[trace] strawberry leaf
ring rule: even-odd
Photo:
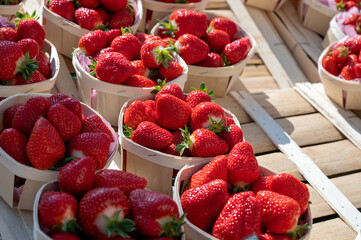
[[[177,215],[175,215],[172,217],[172,221],[166,223],[162,228],[163,231],[162,236],[164,236],[168,238],[179,237],[181,237],[184,233],[181,228],[185,223],[185,214],[183,214],[177,221]]]
[[[158,22],[160,23],[159,29],[166,30],[161,33],[165,35],[169,35],[173,38],[175,38],[175,36],[174,32],[178,31],[178,26],[174,24],[169,22],[170,21],[162,21]]]
[[[22,74],[22,76],[27,83],[27,80],[32,78],[31,76],[38,68],[39,63],[40,62],[36,61],[36,57],[35,57],[32,59],[30,59],[29,54],[29,52],[26,52],[25,57],[25,59],[21,64],[19,68],[19,70]]]
[[[207,129],[217,134],[219,134],[224,130],[226,130],[228,132],[230,131],[229,127],[225,125],[225,120],[221,118],[219,122],[217,122],[209,116],[209,118],[211,122],[211,127],[210,125]]]
[[[182,142],[176,146],[175,151],[179,152],[180,154],[180,156],[182,156],[186,148],[190,149],[191,142],[190,137],[190,132],[188,130],[187,126],[185,126],[185,129],[180,129],[182,137],[182,139],[181,137]]]
[[[119,221],[119,215],[121,211],[120,209],[119,211],[117,211],[114,218],[108,218],[110,217],[104,215],[104,218],[106,222],[106,232],[107,236],[112,237],[114,233],[118,235],[123,238],[130,238],[130,237],[127,233],[135,230],[135,222],[130,219],[124,219],[121,221]]]
[[[123,132],[124,136],[128,138],[129,139],[130,139],[133,132],[130,128],[124,125],[123,128]]]

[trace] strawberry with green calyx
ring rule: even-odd
[[[209,45],[202,40],[196,36],[191,34],[184,34],[178,38],[176,43],[174,44],[176,51],[182,58],[187,64],[194,64],[199,62],[202,61],[207,58],[209,51],[210,53]]]
[[[40,50],[39,47],[38,43],[33,39],[29,38],[25,38],[17,42],[17,43],[22,49],[22,51],[24,55],[28,52],[29,52],[29,58],[32,59],[36,58],[38,55]]]
[[[347,59],[347,58],[350,54],[351,53],[348,48],[343,45],[339,46],[333,50],[333,57],[338,64],[343,64]]]
[[[19,68],[19,71],[26,82],[29,79],[31,79],[33,74],[38,68],[39,62],[37,62],[35,58],[30,60],[29,53],[28,51],[25,55],[25,59],[22,63]]]
[[[346,6],[344,1],[342,0],[335,3],[335,4],[338,11],[344,11]]]
[[[225,46],[222,52],[222,57],[224,61],[224,66],[227,66],[235,64],[246,58],[252,46],[248,37],[245,37],[234,41],[230,43]]]
[[[176,84],[166,84],[166,82],[168,81],[159,79],[157,80],[158,86],[153,87],[156,88],[150,93],[156,94],[155,100],[157,100],[158,96],[162,95],[163,94],[170,94],[184,101],[185,101],[185,97],[183,92],[181,88]]]
[[[38,21],[37,21],[39,17],[36,16],[36,12],[35,10],[31,16],[27,13],[23,14],[19,12],[16,13],[17,18],[16,21],[17,25],[16,28],[18,39],[19,40],[26,38],[30,38],[36,40],[39,45],[40,49],[42,48],[45,40],[45,32],[44,28],[40,25]]]
[[[178,144],[180,144],[182,141],[182,134],[180,130],[176,131],[175,130],[172,134],[173,136],[173,140],[170,146],[167,147],[161,150],[163,152],[171,155],[180,156],[180,154],[179,152],[175,150]],[[189,149],[185,149],[185,150],[182,155],[186,157],[191,157],[191,155],[189,151]]]
[[[21,47],[14,42],[8,41],[0,41],[0,55],[5,57],[0,58],[0,65],[2,66],[0,69],[0,81],[5,81],[10,80],[15,77],[15,76],[20,70],[20,64],[23,68],[24,67],[24,63],[22,50]],[[32,65],[31,61],[29,59],[29,70],[34,71],[36,71],[32,69],[35,68],[35,64]]]
[[[221,53],[223,49],[226,45],[230,43],[230,39],[229,35],[225,31],[217,29],[214,29],[212,26],[208,28],[206,38],[205,36],[205,41],[210,47],[210,51],[218,53]]]
[[[205,82],[202,82],[199,90],[193,87],[191,88],[194,89],[194,90],[189,93],[186,99],[186,101],[191,107],[193,109],[199,104],[205,102],[210,102],[214,99],[210,98],[214,95],[214,91],[213,90],[209,91],[208,90],[204,83]]]
[[[212,102],[203,102],[199,104],[192,110],[192,112],[190,120],[190,124],[192,131],[194,131],[200,128],[208,129],[212,131],[217,134],[222,132],[224,129],[228,131],[229,131],[229,129],[225,124],[226,116],[223,108],[217,104]]]
[[[173,38],[175,38],[175,36],[174,32],[178,31],[178,30],[177,26],[169,22],[169,20],[165,20],[167,21],[160,21],[160,27],[159,25],[160,32],[159,30],[159,35],[165,37],[169,36]]]
[[[176,61],[172,61],[164,65],[160,66],[159,71],[163,79],[167,79],[167,81],[170,81],[175,79],[182,75],[184,70],[182,66],[177,62]]]
[[[85,53],[88,56],[92,56],[101,50],[106,46],[107,36],[106,38],[106,33],[100,30],[95,30],[95,31],[87,33],[81,37],[78,43],[78,46],[81,52]]]

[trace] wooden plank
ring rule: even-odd
[[[355,232],[352,231],[340,218],[336,218],[336,219],[329,220],[322,222],[314,224],[313,224],[311,232],[310,240],[321,240],[319,239],[326,240],[347,240],[354,239],[356,236]]]
[[[262,65],[250,65],[245,67],[241,75],[241,78],[248,77],[261,77],[270,76],[270,74],[266,66]]]
[[[56,85],[57,88],[60,93],[63,93],[77,99],[81,99],[80,98],[77,88],[73,79],[72,78],[71,74],[66,65],[66,63],[62,55],[60,54],[59,53],[60,66],[60,70],[57,78]]]

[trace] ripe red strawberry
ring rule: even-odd
[[[102,8],[99,7],[94,10],[96,11],[101,15],[103,22],[103,23],[105,26],[108,22],[110,18],[110,13],[109,13],[105,10]]]
[[[348,25],[350,24],[355,25],[356,23],[356,21],[360,15],[361,14],[355,13],[351,14],[346,18],[346,19],[343,24],[344,25]]]
[[[266,176],[258,178],[258,180],[252,183],[251,188],[251,190],[255,193],[256,193],[263,190],[271,190],[270,185],[272,180],[274,176]]]
[[[81,121],[82,123],[82,108],[81,104],[77,99],[69,97],[66,98],[62,99],[58,102],[58,103],[62,105],[75,114]]]
[[[79,158],[81,157],[88,156],[92,157],[95,161],[96,165],[96,170],[103,169],[106,164],[108,159],[110,143],[109,137],[103,133],[80,133],[71,139],[68,145],[68,151],[69,155],[75,157]]]
[[[178,207],[174,200],[170,197],[162,193],[157,192],[153,192],[146,190],[142,189],[138,189],[131,192],[129,199],[131,205],[132,213],[132,218],[136,225],[137,230],[142,234],[146,236],[152,237],[163,236],[170,238],[180,236],[184,233],[181,231],[181,225],[183,224],[184,218],[183,217],[179,218]]]
[[[193,88],[194,90],[189,93],[186,99],[186,101],[191,107],[193,109],[199,104],[205,102],[210,102],[212,101],[211,96],[215,95],[214,94],[214,91],[208,91],[207,93],[207,88],[206,88],[204,83],[202,81],[202,83],[200,86],[200,90]]]
[[[1,27],[0,30],[0,41],[9,41],[16,42],[17,40],[17,35],[16,31],[12,28],[8,27]]]
[[[108,46],[109,47],[114,39],[122,34],[120,29],[110,29],[110,30],[106,32],[106,39],[107,37],[106,46]]]
[[[182,142],[182,138],[183,138],[182,134],[180,130],[179,130],[172,133],[173,137],[173,141],[172,141],[171,145],[161,150],[163,153],[172,154],[170,155],[180,156],[180,152],[179,152],[175,150],[178,144],[179,144]],[[189,149],[185,149],[182,156],[189,157],[191,157],[191,155],[189,151]]]
[[[116,187],[120,189],[127,197],[134,190],[139,189],[143,189],[145,188],[147,184],[147,180],[145,178],[135,175],[131,173],[122,171],[120,170],[109,169],[105,169],[100,171],[95,175],[95,186],[96,188],[101,187]]]
[[[132,134],[131,136],[131,140],[141,145],[152,149],[159,150],[164,148],[168,146],[172,143],[172,134],[168,131],[151,122],[147,121],[144,121],[139,124],[136,129]]]
[[[361,48],[361,36],[357,36],[350,39],[348,39],[338,44],[336,47],[339,45],[343,45],[348,48],[349,51],[354,54],[358,54]]]
[[[133,35],[129,33],[124,34],[117,37],[112,41],[111,46],[116,52],[119,52],[126,56],[129,60],[132,60],[138,57],[141,48],[141,44],[137,38]]]
[[[37,70],[35,71],[25,79],[23,75],[19,73],[11,80],[10,79],[9,85],[23,85],[28,84],[35,83],[43,81],[44,81],[47,79]]]
[[[228,144],[230,149],[231,149],[237,144],[243,141],[243,132],[241,128],[234,124],[230,124],[232,125],[229,125],[229,131],[225,130],[222,131],[220,135],[221,138],[227,141]]]
[[[223,129],[228,129],[228,128],[224,126],[224,123],[226,118],[225,113],[223,108],[217,104],[212,102],[203,102],[199,104],[192,110],[192,112],[190,120],[190,124],[192,131],[194,131],[200,128],[208,129],[216,133],[220,133]]]
[[[74,13],[75,15],[75,7],[72,1],[64,0],[51,0],[49,6],[49,10],[72,22],[76,21],[75,20]]]
[[[101,117],[95,114],[93,114],[91,115],[86,117],[82,123],[82,127],[81,132],[103,133],[106,134],[110,141],[111,142],[115,141],[114,140],[114,137],[112,132],[102,119]]]
[[[156,101],[160,95],[165,94],[170,94],[184,101],[185,101],[185,97],[183,92],[181,88],[178,85],[174,84],[169,84],[165,85],[165,81],[160,81],[158,86],[154,87],[157,88],[151,93],[157,93],[155,99]]]
[[[181,36],[180,36],[175,44],[176,49],[178,53],[187,64],[194,64],[199,62],[202,61],[207,58],[208,54],[210,51],[208,44],[203,41],[199,38],[194,35],[190,34],[185,34]]]
[[[260,235],[260,240],[292,240],[292,238],[286,235],[279,235],[267,233],[264,233]]]
[[[228,172],[227,165],[227,157],[223,155],[222,155],[215,157],[211,162],[206,165],[200,170],[194,174],[192,176],[190,182],[190,188],[198,187],[202,185],[217,179],[221,179],[222,180],[227,181],[227,170]]]
[[[32,131],[34,125],[36,121],[39,117],[46,116],[47,113],[51,105],[49,101],[45,98],[41,96],[36,96],[38,97],[33,97],[28,100],[27,101],[24,105],[24,106],[19,108],[17,112],[15,114],[12,121],[12,127],[15,128],[23,133],[27,136],[29,136]]]
[[[140,54],[142,62],[143,60],[144,65],[150,68],[158,68],[161,64],[165,63],[170,62],[173,58],[171,54],[166,48],[168,44],[166,42],[159,40],[152,40],[154,41],[149,41],[144,43],[141,48],[141,52]]]
[[[46,78],[48,79],[52,77],[52,72],[49,59],[41,50],[35,60],[39,62],[38,67],[39,72]]]
[[[347,56],[346,61],[342,64],[341,65],[341,69],[346,66],[350,66],[354,67],[358,62],[358,56],[355,54],[349,54],[351,55]]]
[[[142,46],[145,42],[152,40],[162,40],[161,37],[157,36],[149,35],[145,33],[137,32],[133,34],[135,35],[134,36],[138,37],[137,38],[141,43]]]
[[[135,69],[135,74],[140,75],[147,76],[149,75],[149,71],[150,71],[144,64],[142,60],[135,60],[130,62],[133,66]]]
[[[222,57],[219,54],[215,53],[211,53],[213,52],[209,53],[208,52],[207,58],[206,58],[202,61],[201,61],[196,64],[197,66],[208,67],[222,67],[223,65]]]
[[[160,29],[165,30],[165,34],[169,34],[168,36],[178,39],[181,36],[185,34],[192,34],[200,38],[204,37],[206,35],[207,27],[207,18],[206,14],[194,10],[184,9],[177,9],[170,15],[169,19],[169,23],[161,25]]]
[[[217,179],[198,187],[192,188],[184,192],[181,197],[181,201],[182,207],[184,211],[187,215],[187,219],[193,224],[203,230],[207,231],[211,230],[213,225],[222,209],[229,199],[229,195],[227,191],[227,184],[225,181]]]
[[[226,59],[225,62],[226,65],[232,65],[237,63],[247,57],[247,55],[249,52],[250,48],[248,44],[242,39],[238,39],[226,45],[222,52],[222,54],[225,58]]]
[[[18,67],[21,63],[23,61],[22,58],[23,55],[21,47],[14,42],[8,41],[0,41],[0,56],[5,56],[0,58],[0,65],[2,66],[0,69],[0,81],[6,81],[11,79],[15,77],[16,73],[20,71]]]
[[[13,128],[8,128],[4,130],[3,130],[0,135],[0,147],[9,155],[14,159],[20,163],[26,165],[30,166],[30,163],[26,154],[26,147],[28,139],[19,131]]]
[[[71,111],[67,109],[67,108],[60,104],[55,104],[50,108],[48,112],[47,117],[49,121],[55,128],[58,132],[63,141],[66,142],[70,141],[75,135],[79,134],[82,128],[82,124],[79,118]]]
[[[18,40],[29,38],[36,40],[39,45],[40,49],[44,46],[43,45],[45,38],[45,31],[43,27],[36,20],[39,18],[34,14],[36,14],[35,10],[34,12],[31,16],[27,13],[24,15],[20,13],[17,13],[17,17],[20,18],[16,20],[17,22],[17,26],[16,28]]]
[[[133,18],[129,12],[125,9],[121,9],[121,10],[115,13],[110,19],[109,23],[109,27],[113,29],[118,29],[122,28],[129,27],[133,24]]]
[[[94,187],[95,177],[95,168],[96,168],[94,159],[90,157],[84,157],[74,160],[62,167],[59,173],[58,179],[60,188],[62,192],[66,192],[71,194],[74,196],[79,197],[89,191]]]
[[[134,223],[130,220],[125,218],[129,211],[129,202],[124,193],[117,188],[95,188],[85,194],[79,203],[78,220],[83,232],[94,239],[106,239],[117,236],[129,237],[126,232],[134,230]]]
[[[75,235],[70,233],[64,232],[60,232],[62,233],[57,233],[52,236],[52,239],[55,240],[80,240],[80,238],[79,238]]]
[[[48,120],[41,116],[35,123],[27,144],[26,149],[27,154],[30,161],[34,167],[43,170],[50,168],[54,164],[63,158],[65,151],[65,147],[64,143],[56,129],[54,128]]]
[[[125,110],[124,115],[124,123],[125,125],[134,129],[138,128],[137,127],[141,122],[148,121],[154,122],[149,116],[148,112],[147,114],[146,106],[144,103],[137,100],[136,100]]]
[[[356,79],[357,78],[361,78],[361,63],[357,63],[354,68],[355,68]]]
[[[175,130],[179,130],[177,129],[182,128],[188,124],[191,114],[192,110],[189,104],[174,96],[170,94],[162,94],[158,96],[156,102],[157,121],[160,127]]]
[[[331,74],[335,76],[338,76],[340,74],[340,70],[337,63],[336,62],[333,57],[329,56],[327,56],[323,59],[322,64],[323,68]]]
[[[59,227],[55,225],[63,226],[67,227],[71,224],[75,224],[75,219],[77,214],[78,204],[77,200],[71,195],[69,193],[50,191],[43,193],[39,202],[38,211],[39,219],[40,223],[49,228],[49,229],[53,229],[54,227],[59,228]]]
[[[292,198],[298,202],[300,206],[301,211],[300,215],[301,215],[306,212],[307,209],[310,196],[309,191],[306,185],[290,174],[284,173],[277,175],[273,177],[270,183],[270,190],[278,193]]]
[[[10,128],[12,127],[12,120],[15,114],[20,107],[24,105],[20,104],[17,104],[19,105],[14,105],[10,107],[4,112],[3,121],[3,129]]]
[[[133,75],[135,70],[127,58],[123,54],[115,52],[109,52],[101,55],[101,56],[95,68],[95,73],[97,78],[104,81],[111,83],[119,84],[123,83],[132,75]]]
[[[356,74],[355,69],[353,66],[346,66],[342,68],[341,73],[340,72],[341,78],[342,78],[346,80],[351,80],[356,78]]]
[[[84,28],[88,30],[92,30],[99,29],[103,27],[103,17],[96,10],[88,8],[82,7],[80,8],[78,8],[75,12],[75,20],[77,24]]]
[[[173,61],[166,64],[167,65],[162,65],[159,69],[159,73],[161,74],[162,78],[166,79],[167,82],[173,80],[177,78],[183,74],[183,67],[177,62]]]
[[[128,80],[123,84],[125,85],[134,87],[147,88],[148,88],[156,86],[156,83],[150,79],[142,75],[133,75],[128,78]]]
[[[206,44],[207,42],[209,46],[211,51],[214,52],[221,53],[223,49],[226,45],[230,43],[230,38],[228,34],[225,31],[216,29],[212,29],[212,30],[208,32],[205,38]]]
[[[93,9],[97,8],[99,6],[100,2],[99,0],[77,0],[77,1],[80,5],[81,7],[85,7]]]
[[[21,48],[24,55],[28,52],[29,52],[29,58],[32,59],[36,57],[39,53],[40,49],[38,44],[34,39],[26,38],[17,42],[17,43]]]
[[[197,129],[190,135],[186,126],[185,130],[182,130],[183,142],[177,146],[176,151],[179,151],[182,156],[184,150],[188,148],[190,151],[192,156],[199,157],[212,157],[224,154],[228,152],[229,147],[226,141],[217,136],[214,132],[206,129]]]
[[[289,197],[270,191],[261,191],[257,193],[257,198],[260,202],[262,206],[262,224],[269,233],[281,234],[285,234],[294,228],[297,224],[298,219],[300,215],[300,207],[298,203],[293,199]]]
[[[125,0],[100,0],[100,1],[108,11],[112,12],[116,12],[126,7],[128,2]]]
[[[345,10],[347,11],[351,9],[353,7],[357,7],[359,6],[355,3],[357,2],[352,1],[348,1],[346,2],[345,3]]]
[[[87,56],[91,56],[98,52],[105,47],[106,43],[106,33],[100,30],[95,30],[95,31],[87,33],[81,37],[78,43],[78,46],[82,52],[86,54]]]
[[[255,233],[259,236],[261,232],[261,226],[262,208],[255,195],[251,192],[243,192],[233,195],[227,202],[215,223],[213,227],[212,234],[215,237],[221,239],[243,239]]]
[[[99,51],[99,52],[94,55],[93,54],[93,58],[97,61],[99,61],[101,55],[108,52],[116,52],[113,48],[109,47],[105,48],[104,48]]]
[[[228,156],[228,180],[233,186],[241,189],[249,185],[258,179],[260,174],[258,163],[253,152],[252,146],[247,142],[241,142],[234,146],[230,152]]]
[[[336,63],[341,64],[343,64],[344,63],[351,52],[348,49],[348,48],[343,45],[342,45],[340,46],[339,46],[333,50],[333,54],[332,55]]]
[[[213,19],[212,20],[209,24],[210,27],[213,27],[213,29],[216,29],[225,31],[229,36],[229,38],[232,38],[233,36],[237,31],[237,25],[231,20],[227,18],[221,17],[217,17]]]
[[[226,117],[226,126],[228,126],[228,128],[231,124],[235,124],[235,122],[233,118],[231,117]]]

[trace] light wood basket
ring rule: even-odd
[[[15,16],[16,18],[16,13],[21,11],[23,8],[26,0],[22,0],[22,2],[16,5],[0,5],[0,15],[9,19],[9,20],[14,18]]]
[[[345,37],[346,36],[342,30],[337,23],[336,20],[338,17],[338,16],[340,13],[333,17],[329,24],[329,28],[328,29],[325,37],[322,43],[322,47],[325,48],[330,45],[330,43],[334,42],[339,41]]]
[[[41,8],[43,17],[43,22],[46,34],[49,39],[56,47],[59,52],[66,56],[70,58],[72,57],[72,53],[74,49],[78,47],[78,42],[82,36],[90,32],[90,31],[86,29],[81,27],[77,24],[66,19],[50,11],[45,5],[48,0],[43,0]],[[140,24],[141,20],[143,16],[143,9],[141,0],[137,0],[133,6],[136,12],[135,20],[134,24],[130,27],[134,33],[136,32]]]
[[[188,165],[184,167],[178,172],[175,182],[173,198],[176,202],[178,206],[180,214],[184,213],[181,203],[181,194],[186,190],[186,186],[189,182],[192,175],[204,167],[210,161],[206,161],[193,165]],[[185,224],[184,226],[186,235],[186,239],[191,240],[216,240],[219,239],[212,236],[212,235],[200,229],[193,224],[185,217]],[[260,176],[268,176],[275,175],[276,173],[260,165]],[[305,214],[305,222],[310,226],[312,226],[312,218],[310,208],[309,206]],[[306,240],[310,238],[311,230],[308,230],[305,236],[299,240]],[[250,236],[242,240],[250,240],[259,239],[254,236]]]
[[[49,170],[40,170],[33,167],[27,166],[20,163],[15,160],[10,156],[0,147],[0,195],[10,207],[16,207],[19,209],[32,210],[35,197],[38,190],[44,183],[58,179],[58,172]],[[3,117],[4,112],[11,106],[18,104],[24,104],[29,98],[37,96],[42,96],[49,98],[52,94],[41,94],[30,93],[26,94],[16,94],[0,102],[0,129],[2,129]],[[119,148],[119,146],[116,135],[114,131],[108,123],[107,125],[114,135],[114,140],[112,144],[108,161],[105,167],[107,169]],[[20,177],[25,179],[25,183],[21,194],[18,200],[15,196],[18,189],[15,189],[14,182],[16,176]],[[94,114],[96,114],[101,117],[98,113],[88,106],[82,103],[82,107],[83,115],[88,116]],[[104,122],[106,121],[102,118]]]
[[[192,87],[196,87],[200,86],[203,81],[209,90],[215,90],[215,97],[224,97],[232,89],[232,85],[238,80],[240,75],[247,63],[253,56],[255,52],[256,48],[256,43],[253,37],[240,25],[236,21],[238,31],[235,35],[238,37],[243,37],[247,36],[251,39],[252,47],[248,54],[246,58],[235,64],[230,66],[213,68],[208,67],[204,67],[193,65],[188,65],[189,71],[187,82],[185,83],[184,92],[188,93],[192,91]],[[218,15],[205,11],[204,13],[206,14],[209,21],[216,17],[222,17],[222,15]],[[151,32],[152,35],[157,35],[159,30],[159,23],[154,26]],[[164,20],[168,19],[170,15],[168,15]]]
[[[250,6],[255,7],[269,11],[275,11],[281,8],[282,6],[287,0],[269,0],[265,1],[263,0],[242,0],[245,4]]]

